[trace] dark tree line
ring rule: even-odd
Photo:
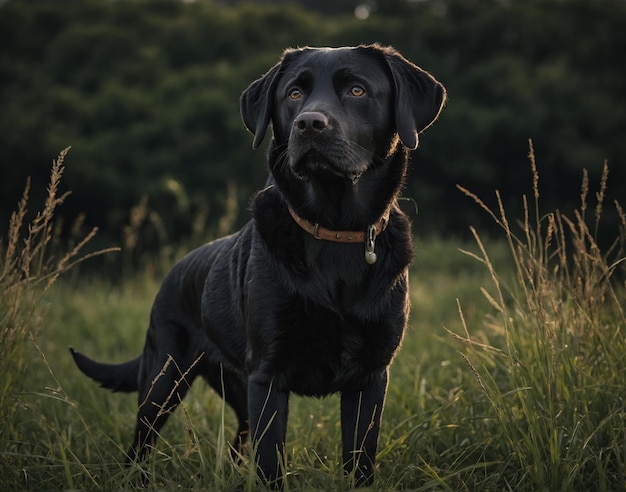
[[[251,150],[251,140],[239,118],[238,99],[244,87],[277,61],[285,47],[303,45],[350,45],[373,42],[394,45],[406,56],[435,75],[449,88],[449,102],[439,122],[422,137],[420,149],[415,153],[405,195],[416,202],[420,212],[413,218],[417,234],[464,234],[470,224],[484,226],[489,219],[454,187],[459,182],[489,202],[499,188],[513,215],[520,211],[520,195],[529,191],[528,139],[533,138],[539,167],[542,202],[547,209],[558,207],[567,211],[577,203],[583,167],[597,183],[604,159],[610,165],[609,198],[622,198],[626,184],[626,64],[626,2],[572,0],[567,2],[544,0],[517,1],[473,0],[457,2],[443,0],[371,2],[232,2],[153,0],[136,1],[72,0],[10,0],[0,5],[0,222],[4,229],[29,174],[38,190],[44,189],[51,160],[60,150],[71,144],[63,186],[73,191],[61,212],[68,223],[84,212],[87,224],[100,226],[102,240],[118,242],[131,210],[145,196],[162,233],[152,244],[159,247],[189,235],[197,218],[207,216],[208,234],[222,232],[247,220],[246,204],[251,193],[265,182],[264,152]],[[358,3],[368,4],[370,16],[361,21],[352,14]],[[607,228],[615,224],[607,213]]]

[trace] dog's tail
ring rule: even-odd
[[[141,356],[127,362],[119,364],[115,364],[99,363],[76,351],[71,346],[69,349],[79,369],[86,375],[98,383],[103,387],[111,390],[115,392],[133,392],[138,390],[138,376],[141,359]]]

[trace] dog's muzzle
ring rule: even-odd
[[[355,184],[366,169],[367,165],[356,165],[361,161],[366,161],[355,153],[348,150],[349,144],[329,117],[321,112],[311,111],[300,113],[294,120],[289,140],[289,155],[291,168],[300,179],[306,180],[312,177],[340,178],[345,179]]]

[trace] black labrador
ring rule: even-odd
[[[428,73],[408,61],[392,48],[373,45],[352,48],[308,48],[286,51],[280,62],[247,88],[241,98],[241,113],[246,126],[254,135],[253,148],[260,146],[270,122],[273,133],[268,153],[269,177],[267,186],[252,198],[252,220],[235,234],[214,241],[191,252],[172,268],[155,299],[143,355],[120,365],[98,363],[71,349],[79,370],[112,391],[139,391],[139,403],[134,440],[127,454],[129,460],[141,459],[153,444],[157,433],[198,375],[203,376],[236,412],[239,426],[233,445],[238,450],[250,432],[258,474],[267,481],[280,485],[290,393],[317,397],[340,392],[344,468],[359,485],[371,484],[380,424],[388,381],[388,369],[401,343],[409,312],[408,269],[413,254],[410,223],[396,203],[405,178],[409,150],[417,148],[418,134],[437,118],[446,98],[445,88]]]

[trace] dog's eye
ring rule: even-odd
[[[349,91],[352,96],[356,97],[360,97],[364,95],[365,93],[365,91],[361,86],[355,85]]]
[[[297,100],[301,98],[302,96],[302,92],[300,89],[296,88],[292,88],[289,92],[288,94],[289,98],[293,100]]]

